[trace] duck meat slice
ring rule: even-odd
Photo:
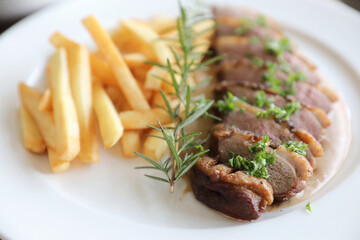
[[[275,200],[289,199],[295,193],[298,188],[299,181],[308,179],[313,174],[313,169],[307,159],[300,155],[285,148],[285,147],[281,145],[276,148],[276,158],[274,164],[270,164],[266,166],[270,176],[267,180],[273,188],[274,196]],[[254,158],[254,154],[248,149],[262,139],[254,135],[231,128],[222,124],[219,124],[214,127],[212,133],[211,154],[217,158],[220,163],[227,164],[230,158],[229,153],[233,153],[235,156],[239,155],[249,160]]]
[[[311,134],[317,141],[321,141],[324,133],[323,126],[319,121],[317,117],[314,113],[306,108],[301,108],[292,115],[291,115],[289,120],[285,124],[289,126],[292,131],[301,130],[299,129],[305,130]],[[240,98],[245,98],[246,102],[252,105],[257,105],[257,97],[259,90],[243,86],[239,84],[234,84],[223,82],[216,89],[216,96],[220,98],[225,95],[229,92],[236,96]],[[283,107],[290,102],[289,100],[284,98],[279,95],[265,93],[265,97],[272,102],[275,106],[279,107]],[[261,107],[266,110],[268,106],[265,104]]]
[[[243,60],[234,64],[226,64],[221,66],[221,70],[217,75],[218,80],[222,83],[229,84],[233,83],[258,89],[266,90],[275,94],[277,94],[271,90],[269,82],[263,80],[263,76],[266,74],[266,70],[264,68],[258,67],[251,65],[248,60]],[[318,108],[322,110],[326,113],[330,112],[332,107],[332,102],[330,98],[319,88],[317,88],[317,85],[312,85],[307,82],[297,82],[295,86],[295,95],[288,95],[287,97],[292,100],[297,100],[303,105],[309,108]],[[279,70],[275,73],[275,77],[279,80],[283,82],[287,80],[287,75]],[[286,88],[281,88],[281,90],[286,90]]]
[[[254,37],[259,38],[254,41],[256,41],[265,38],[269,38],[279,40],[283,37],[283,34],[279,31],[273,28],[268,27],[264,27],[258,24],[257,21],[259,19],[264,19],[260,14],[257,19],[253,18],[235,18],[227,16],[220,16],[216,17],[216,21],[217,25],[216,32],[215,31],[216,36],[228,36],[237,35]],[[246,24],[249,24],[250,21],[251,27],[247,27]]]
[[[272,146],[276,147],[278,142],[299,141],[299,139],[293,133],[288,130],[290,129],[285,128],[271,119],[257,118],[255,114],[251,112],[246,110],[245,112],[239,112],[235,111],[231,112],[223,117],[223,122],[224,124],[241,130],[250,132],[258,136],[262,136],[267,135],[272,141]]]
[[[272,188],[266,180],[253,177],[247,175],[241,171],[233,172],[233,169],[222,164],[217,164],[217,161],[208,157],[202,157],[197,161],[190,174],[191,183],[192,189],[196,198],[207,206],[223,213],[233,218],[241,220],[255,220],[260,217],[260,214],[265,211],[266,206],[271,204],[273,201],[273,195]]]
[[[302,141],[308,144],[310,143],[314,145],[313,138],[309,138],[310,136],[305,134],[305,131],[299,131],[300,134],[304,133],[304,137],[300,138],[288,129],[271,119],[259,118],[256,117],[256,113],[246,110],[245,112],[241,112],[235,111],[231,112],[223,117],[223,123],[229,126],[240,129],[240,130],[250,132],[258,136],[262,136],[267,135],[272,141],[271,147],[276,148],[279,142],[297,141],[296,142]],[[320,143],[312,149],[307,149],[306,157],[309,162],[314,169],[316,166],[316,161],[313,156],[312,152],[313,150],[319,153],[319,146],[322,150]]]
[[[273,188],[274,195],[274,199],[278,201],[283,201],[283,199],[287,199],[291,198],[296,190],[299,183],[299,179],[293,166],[285,159],[280,156],[276,156],[276,160],[275,160],[274,164],[270,164],[266,166],[268,173],[271,176],[267,180]]]
[[[319,89],[308,84],[304,82],[298,82],[296,85],[296,94],[293,96],[289,96],[289,97],[299,101],[302,104],[308,107],[315,107],[321,109],[327,113],[331,111],[332,105],[332,103],[330,99]]]
[[[254,144],[262,139],[262,138],[247,132],[231,127],[227,126],[223,124],[216,124],[212,129],[212,135],[210,147],[211,151],[210,154],[215,157],[218,158],[219,162],[226,164],[228,163],[229,156],[229,152],[232,152],[236,155],[240,155],[248,159],[253,159],[253,154],[249,151],[249,147],[254,145]],[[311,165],[307,159],[303,156],[286,148],[282,145],[278,145],[276,149],[276,155],[285,159],[293,166],[296,172],[297,176],[301,178],[301,180],[306,180],[313,175],[313,169]]]
[[[251,59],[255,57],[260,58],[264,61],[270,61],[274,63],[278,63],[278,57],[274,54],[268,53],[264,48],[264,43],[262,42],[253,43],[250,37],[238,36],[219,36],[214,41],[214,49],[218,55],[224,54],[227,56],[221,60],[221,64],[235,63],[240,61],[244,59]],[[292,73],[301,72],[305,76],[307,82],[313,84],[317,84],[321,82],[319,75],[314,71],[315,67],[310,64],[297,54],[292,51],[284,51],[282,54],[282,58],[284,62],[286,62],[289,69]],[[287,77],[288,74],[283,74]]]
[[[257,21],[257,25],[262,26],[260,25],[265,25],[264,28],[268,28],[276,31],[281,32],[279,27],[276,21],[269,17],[265,16],[262,14],[254,10],[248,8],[224,7],[217,6],[212,9],[213,14],[216,20],[217,19],[223,17],[231,18],[239,21],[243,19],[251,20],[253,21]],[[263,19],[260,19],[263,23],[259,23],[259,17]],[[219,28],[219,26],[216,27]]]
[[[310,178],[313,174],[313,169],[311,165],[307,159],[303,156],[297,153],[285,148],[283,145],[279,145],[276,150],[277,157],[278,156],[280,156],[286,159],[294,168],[296,172],[298,177],[302,180],[306,180]]]

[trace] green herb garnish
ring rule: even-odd
[[[301,141],[297,142],[293,141],[289,141],[281,144],[282,145],[287,149],[297,153],[303,156],[306,156],[306,149],[308,145]]]
[[[193,97],[191,94],[197,87],[190,87],[188,80],[191,74],[201,69],[205,69],[208,65],[213,63],[225,56],[218,56],[207,60],[203,62],[200,61],[203,57],[205,53],[199,53],[197,50],[198,45],[194,44],[196,38],[207,31],[201,31],[196,34],[193,30],[193,25],[207,18],[205,14],[199,13],[195,13],[190,16],[186,10],[180,5],[180,16],[177,21],[177,26],[178,36],[176,40],[178,42],[181,53],[177,53],[171,46],[170,49],[173,54],[177,67],[176,71],[168,58],[166,66],[155,62],[148,62],[148,64],[160,67],[168,72],[171,77],[171,83],[168,83],[173,87],[174,91],[173,96],[177,97],[178,103],[175,107],[171,105],[169,100],[163,91],[159,90],[166,105],[164,109],[171,116],[174,127],[170,128],[165,127],[158,120],[158,126],[148,126],[161,132],[163,136],[153,136],[161,139],[167,143],[170,151],[170,156],[157,162],[149,157],[139,153],[136,154],[149,162],[151,166],[138,167],[138,169],[147,169],[160,171],[166,177],[162,177],[145,174],[145,176],[158,181],[165,182],[170,184],[169,191],[173,193],[175,183],[185,175],[203,155],[210,151],[202,147],[204,140],[200,139],[201,132],[187,133],[186,128],[187,126],[202,116],[215,117],[207,112],[215,101],[206,99],[204,96],[197,96]],[[180,81],[178,82],[176,76],[180,76]],[[191,149],[191,154],[186,151]]]
[[[264,135],[263,139],[255,144],[254,146],[250,147],[249,148],[252,153],[255,153],[265,149],[269,146],[270,142],[269,141],[269,137],[266,135]]]
[[[307,212],[308,210],[311,214],[312,211],[311,204],[309,201],[306,205]]]
[[[275,106],[275,104],[271,103],[269,106],[269,108],[263,111],[258,112],[256,115],[256,117],[267,118],[267,119],[271,117],[272,115],[275,119],[284,120],[289,120],[290,116],[294,114],[297,110],[301,109],[301,105],[300,104],[298,101],[294,101],[285,105],[283,108]]]
[[[266,20],[266,19],[263,15],[259,15],[258,17],[257,15],[256,21],[258,26],[265,27],[267,27],[268,26]]]
[[[242,35],[246,34],[249,31],[256,26],[265,27],[267,27],[267,23],[265,18],[263,15],[259,15],[255,20],[247,18],[244,18],[240,19],[240,26],[235,29],[235,34]]]
[[[287,84],[291,83],[290,84],[296,81],[304,81],[306,80],[306,76],[301,72],[297,72],[295,73],[289,73],[286,82]]]
[[[229,161],[229,165],[236,170],[243,170],[247,171],[251,170],[255,168],[255,164],[251,161],[250,161],[243,157],[239,156],[236,156],[235,158],[235,154],[232,152],[229,153],[230,158]],[[248,175],[250,175],[249,172]]]
[[[254,54],[250,52],[247,52],[243,55],[247,58],[252,59],[254,56]]]
[[[230,92],[227,92],[227,97],[225,94],[224,99],[225,100],[218,100],[216,104],[219,112],[222,112],[226,114],[237,109],[237,103],[240,103],[245,101],[235,96]]]
[[[281,71],[285,73],[290,73],[291,71],[291,69],[289,63],[288,64],[285,60],[281,60],[279,66],[280,71]]]
[[[291,45],[288,39],[287,38],[283,38],[279,40],[275,40],[270,38],[265,38],[264,46],[264,50],[269,53],[278,56],[284,52],[285,51],[291,51]]]
[[[239,35],[242,35],[246,33],[253,28],[255,24],[253,20],[247,18],[244,18],[240,19],[240,26],[235,29],[235,33]]]
[[[281,88],[279,87],[283,84],[282,83],[275,75],[277,68],[277,64],[271,61],[266,61],[265,66],[266,64],[267,69],[267,73],[262,76],[262,80],[269,83],[270,87],[274,92],[279,93],[281,92]]]
[[[258,142],[253,146],[249,147],[249,150],[253,153],[255,153],[254,157],[252,161],[246,159],[246,158],[239,156],[239,155],[235,157],[235,154],[232,152],[229,153],[230,157],[229,161],[229,165],[236,170],[242,170],[248,175],[266,179],[269,178],[269,175],[266,168],[266,164],[273,164],[275,160],[275,150],[269,151],[266,149],[269,144],[269,138],[265,135],[262,140]]]
[[[258,57],[253,57],[252,60],[252,64],[258,67],[259,67],[263,66],[264,62],[263,59],[262,59]]]
[[[273,101],[273,99],[267,99],[266,95],[264,91],[258,91],[256,94],[256,106],[260,108],[261,108],[267,105],[268,107]]]
[[[260,39],[256,36],[250,36],[250,43],[253,44],[259,44],[260,43]]]
[[[297,81],[305,81],[306,77],[302,72],[298,72],[294,73],[290,72],[290,67],[287,62],[282,62],[279,67],[277,63],[270,61],[266,61],[265,65],[267,68],[267,72],[262,76],[262,80],[269,83],[270,87],[270,89],[284,97],[290,95],[295,95],[296,91],[295,90]],[[275,75],[278,68],[282,71],[286,73],[287,73],[287,79],[284,81],[279,80]]]

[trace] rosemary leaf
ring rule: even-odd
[[[162,178],[150,175],[145,174],[146,177],[159,181],[169,183],[169,180]]]
[[[177,20],[176,28],[178,35],[173,39],[166,39],[172,41],[176,40],[176,50],[170,46],[169,48],[173,56],[174,62],[167,59],[165,66],[156,62],[147,61],[148,64],[162,68],[169,73],[171,80],[166,82],[172,86],[174,91],[170,94],[166,94],[160,90],[163,99],[166,107],[160,107],[172,117],[172,128],[165,128],[158,120],[158,127],[148,126],[162,133],[162,137],[149,135],[149,137],[156,137],[165,141],[170,151],[170,156],[163,160],[156,161],[140,153],[135,153],[153,166],[138,167],[138,169],[147,169],[158,170],[164,173],[165,178],[149,175],[144,175],[155,180],[170,183],[169,191],[174,192],[174,184],[180,179],[195,165],[199,158],[209,151],[201,146],[208,138],[202,140],[200,132],[187,133],[186,127],[201,117],[205,117],[218,118],[207,112],[215,102],[207,99],[203,96],[192,96],[197,89],[210,81],[210,77],[205,79],[192,88],[188,82],[195,72],[221,59],[223,56],[212,57],[202,63],[201,61],[207,52],[199,52],[200,47],[203,47],[196,38],[207,32],[213,30],[213,26],[208,28],[195,30],[194,25],[209,18],[206,14],[202,13],[189,14],[185,8],[179,2],[180,8],[180,16]],[[174,99],[176,104],[170,103],[168,96]],[[158,77],[159,80],[166,81],[162,77]]]
[[[191,115],[181,123],[180,124],[181,127],[185,127],[187,126],[204,114],[207,110],[209,110],[212,105],[213,105],[214,101],[212,100],[211,100],[203,107],[196,110],[198,111],[193,111]]]
[[[150,163],[158,169],[164,172],[165,172],[165,169],[158,163],[152,159],[148,157],[147,156],[137,152],[134,152],[136,155],[142,158]]]
[[[199,132],[193,132],[195,133],[190,133],[183,136],[177,139],[176,142],[180,142],[191,137],[195,136],[199,136],[203,133]]]
[[[164,92],[160,89],[160,92],[165,103],[170,116],[171,116],[174,121],[176,117],[168,100]]]

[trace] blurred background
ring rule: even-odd
[[[26,16],[37,10],[61,0],[0,0],[0,34],[12,25]],[[355,9],[360,12],[360,0],[340,0],[344,3]],[[339,0],[316,0],[319,1],[341,1]]]

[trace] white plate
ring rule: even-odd
[[[217,1],[253,7],[279,20],[305,55],[319,66],[322,73],[329,78],[348,103],[352,116],[352,145],[347,159],[340,171],[333,180],[312,199],[313,214],[306,213],[304,203],[282,211],[266,213],[258,221],[250,223],[240,223],[229,220],[202,205],[194,199],[192,193],[182,194],[185,184],[181,184],[176,194],[170,195],[166,186],[144,178],[141,171],[134,171],[133,167],[141,164],[141,160],[131,160],[121,159],[118,146],[109,151],[102,150],[100,163],[88,166],[76,166],[61,174],[50,174],[46,156],[38,156],[26,152],[22,146],[18,126],[17,108],[19,103],[16,85],[22,80],[37,87],[42,80],[45,61],[53,50],[47,39],[56,29],[82,42],[91,43],[90,37],[82,26],[80,19],[89,14],[95,14],[106,27],[114,26],[119,18],[136,17],[145,18],[157,13],[170,14],[177,14],[176,1],[162,1],[158,0],[146,1],[137,0],[127,1],[93,1],[69,1],[50,7],[27,18],[0,36],[0,97],[1,101],[0,116],[0,153],[0,234],[3,238],[20,239],[136,239],[142,237],[149,239],[194,239],[206,237],[210,239],[228,236],[257,239],[287,237],[294,239],[312,238],[323,239],[357,239],[360,233],[360,194],[359,187],[360,179],[359,156],[360,116],[359,112],[360,96],[360,17],[358,13],[335,1],[297,1],[279,0]]]

